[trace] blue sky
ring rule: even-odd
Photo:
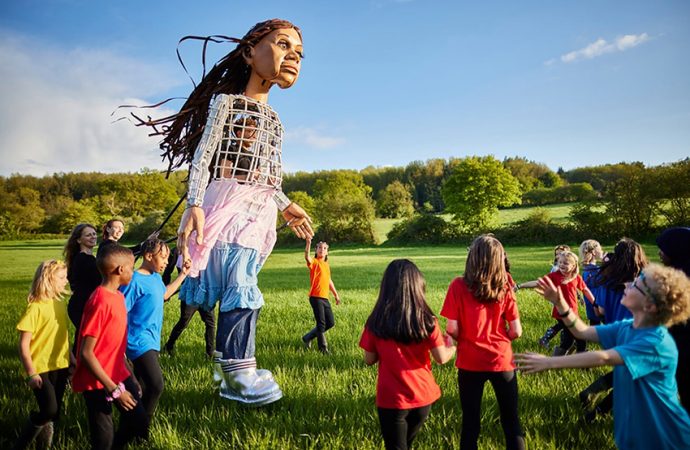
[[[273,17],[287,18],[302,28],[306,58],[297,84],[288,90],[273,89],[269,101],[279,113],[287,130],[283,160],[287,171],[407,165],[410,161],[476,155],[523,156],[557,169],[637,160],[652,165],[679,160],[690,154],[690,1],[477,1],[396,0],[209,2],[7,0],[0,5],[0,157],[0,176],[15,173],[40,175],[64,171],[137,171],[144,167],[163,169],[156,140],[124,120],[113,124],[110,114],[122,103],[148,104],[172,96],[187,96],[192,85],[174,56],[177,42],[182,36],[220,34],[241,37],[254,23]],[[200,74],[200,45],[189,41],[180,49],[193,76]],[[209,51],[211,62],[233,48],[222,44]]]

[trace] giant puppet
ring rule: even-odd
[[[235,49],[220,60],[203,78],[177,114],[148,125],[163,126],[161,146],[173,169],[189,162],[187,206],[178,229],[178,247],[183,258],[191,260],[191,270],[180,291],[180,298],[188,304],[211,310],[220,303],[214,363],[222,397],[248,404],[263,405],[277,400],[283,396],[270,371],[257,368],[255,356],[255,337],[257,318],[265,300],[257,285],[257,275],[273,248],[276,238],[276,219],[278,210],[299,238],[312,237],[311,220],[302,208],[290,201],[282,192],[281,147],[284,131],[277,114],[267,103],[269,91],[275,84],[283,89],[291,87],[298,78],[303,54],[301,31],[289,21],[274,19],[256,24],[242,39],[223,38],[238,43]]]

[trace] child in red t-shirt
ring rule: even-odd
[[[86,403],[91,437],[91,446],[95,449],[121,448],[134,438],[146,438],[148,433],[148,417],[140,401],[140,388],[128,370],[125,359],[125,352],[127,344],[127,314],[124,295],[117,288],[129,283],[133,274],[134,257],[130,249],[114,244],[103,249],[96,262],[103,277],[103,282],[92,294],[85,307],[78,336],[78,355],[76,367],[72,382],[74,392],[82,392]],[[117,433],[113,433],[112,403],[120,410],[121,415]]]
[[[562,251],[558,257],[558,271],[552,272],[546,275],[562,292],[570,308],[578,315],[578,291],[582,292],[584,296],[593,306],[597,307],[594,297],[579,273],[577,255],[569,251]],[[539,339],[539,344],[547,349],[551,339],[561,332],[560,345],[554,348],[553,356],[564,355],[575,342],[577,352],[586,352],[586,341],[574,337],[564,324],[556,309],[552,308],[552,317],[556,319],[556,324],[546,330],[545,334]],[[537,281],[531,281],[517,285],[517,289],[537,287]]]
[[[469,249],[464,276],[455,279],[451,282],[440,314],[447,318],[447,333],[457,340],[458,344],[456,363],[460,398],[463,415],[460,448],[477,448],[480,429],[481,405],[484,385],[487,380],[492,384],[497,400],[507,449],[523,449],[525,444],[518,414],[518,388],[511,343],[522,334],[518,310],[505,265],[505,252],[501,243],[492,235],[483,235],[476,238]]]
[[[306,348],[311,347],[311,341],[315,338],[317,339],[319,351],[325,354],[329,353],[325,332],[334,326],[334,318],[330,303],[328,299],[329,295],[329,291],[333,293],[337,306],[342,302],[331,278],[328,260],[328,253],[329,247],[326,242],[319,242],[316,247],[315,257],[313,259],[310,255],[311,238],[307,236],[304,257],[310,272],[310,286],[309,299],[314,315],[316,326],[301,338]]]
[[[430,353],[438,363],[443,364],[452,358],[456,348],[449,336],[441,334],[437,319],[425,301],[425,281],[419,269],[409,260],[401,259],[391,262],[384,273],[377,302],[367,321],[359,344],[364,350],[364,360],[369,365],[379,362],[376,402],[383,439],[387,449],[407,449],[428,416],[432,405],[440,396],[441,392],[431,372]]]

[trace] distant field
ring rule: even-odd
[[[497,224],[504,225],[519,221],[527,217],[536,207],[522,207],[499,210]],[[563,223],[567,222],[571,207],[576,203],[569,203],[567,204],[559,204],[542,206],[541,208],[547,210],[554,222]],[[377,218],[374,222],[374,229],[379,243],[385,242],[387,234],[400,219],[387,219]],[[443,215],[448,221],[451,215]]]
[[[274,251],[260,276],[260,286],[267,300],[258,324],[257,358],[261,367],[271,369],[286,395],[280,402],[256,410],[220,399],[211,384],[211,367],[203,352],[203,327],[196,317],[179,342],[176,357],[161,357],[166,386],[152,428],[151,442],[141,449],[311,449],[332,448],[377,449],[382,447],[374,403],[376,368],[365,366],[357,343],[365,321],[376,298],[382,272],[391,259],[405,257],[414,260],[426,276],[428,300],[434,311],[439,311],[449,282],[463,270],[467,250],[453,247],[369,248],[339,249],[333,245],[330,258],[333,279],[343,299],[343,305],[334,308],[337,326],[327,334],[333,353],[329,358],[302,348],[300,336],[314,325],[307,298],[308,276],[300,249]],[[606,449],[614,447],[610,416],[587,426],[581,421],[577,394],[603,370],[565,370],[531,376],[520,376],[520,413],[529,449]],[[36,401],[24,384],[16,349],[17,333],[14,327],[23,309],[32,274],[39,261],[60,256],[62,241],[0,242],[0,290],[3,303],[0,318],[0,448],[8,448]],[[462,418],[453,363],[433,367],[434,374],[443,391],[416,443],[419,449],[458,448]],[[535,341],[551,323],[549,306],[533,292],[522,290],[518,298],[525,334],[513,344],[516,351],[541,351]],[[88,435],[83,398],[70,392],[66,393],[65,414],[57,429],[55,448],[74,449],[86,447]],[[552,247],[507,247],[516,281],[531,280],[549,270]],[[494,393],[488,387],[484,397],[480,448],[504,448]],[[167,337],[180,311],[175,297],[166,305],[163,335]]]

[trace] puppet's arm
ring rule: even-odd
[[[188,239],[192,231],[196,231],[196,240],[198,245],[203,242],[203,232],[205,216],[201,208],[209,177],[209,165],[215,151],[222,137],[223,126],[226,122],[229,111],[230,96],[221,93],[214,100],[210,107],[209,114],[203,133],[196,150],[193,161],[190,165],[187,204],[187,208],[182,217],[178,231],[178,240],[177,245],[181,252],[184,261],[189,260],[190,256],[188,246]]]

